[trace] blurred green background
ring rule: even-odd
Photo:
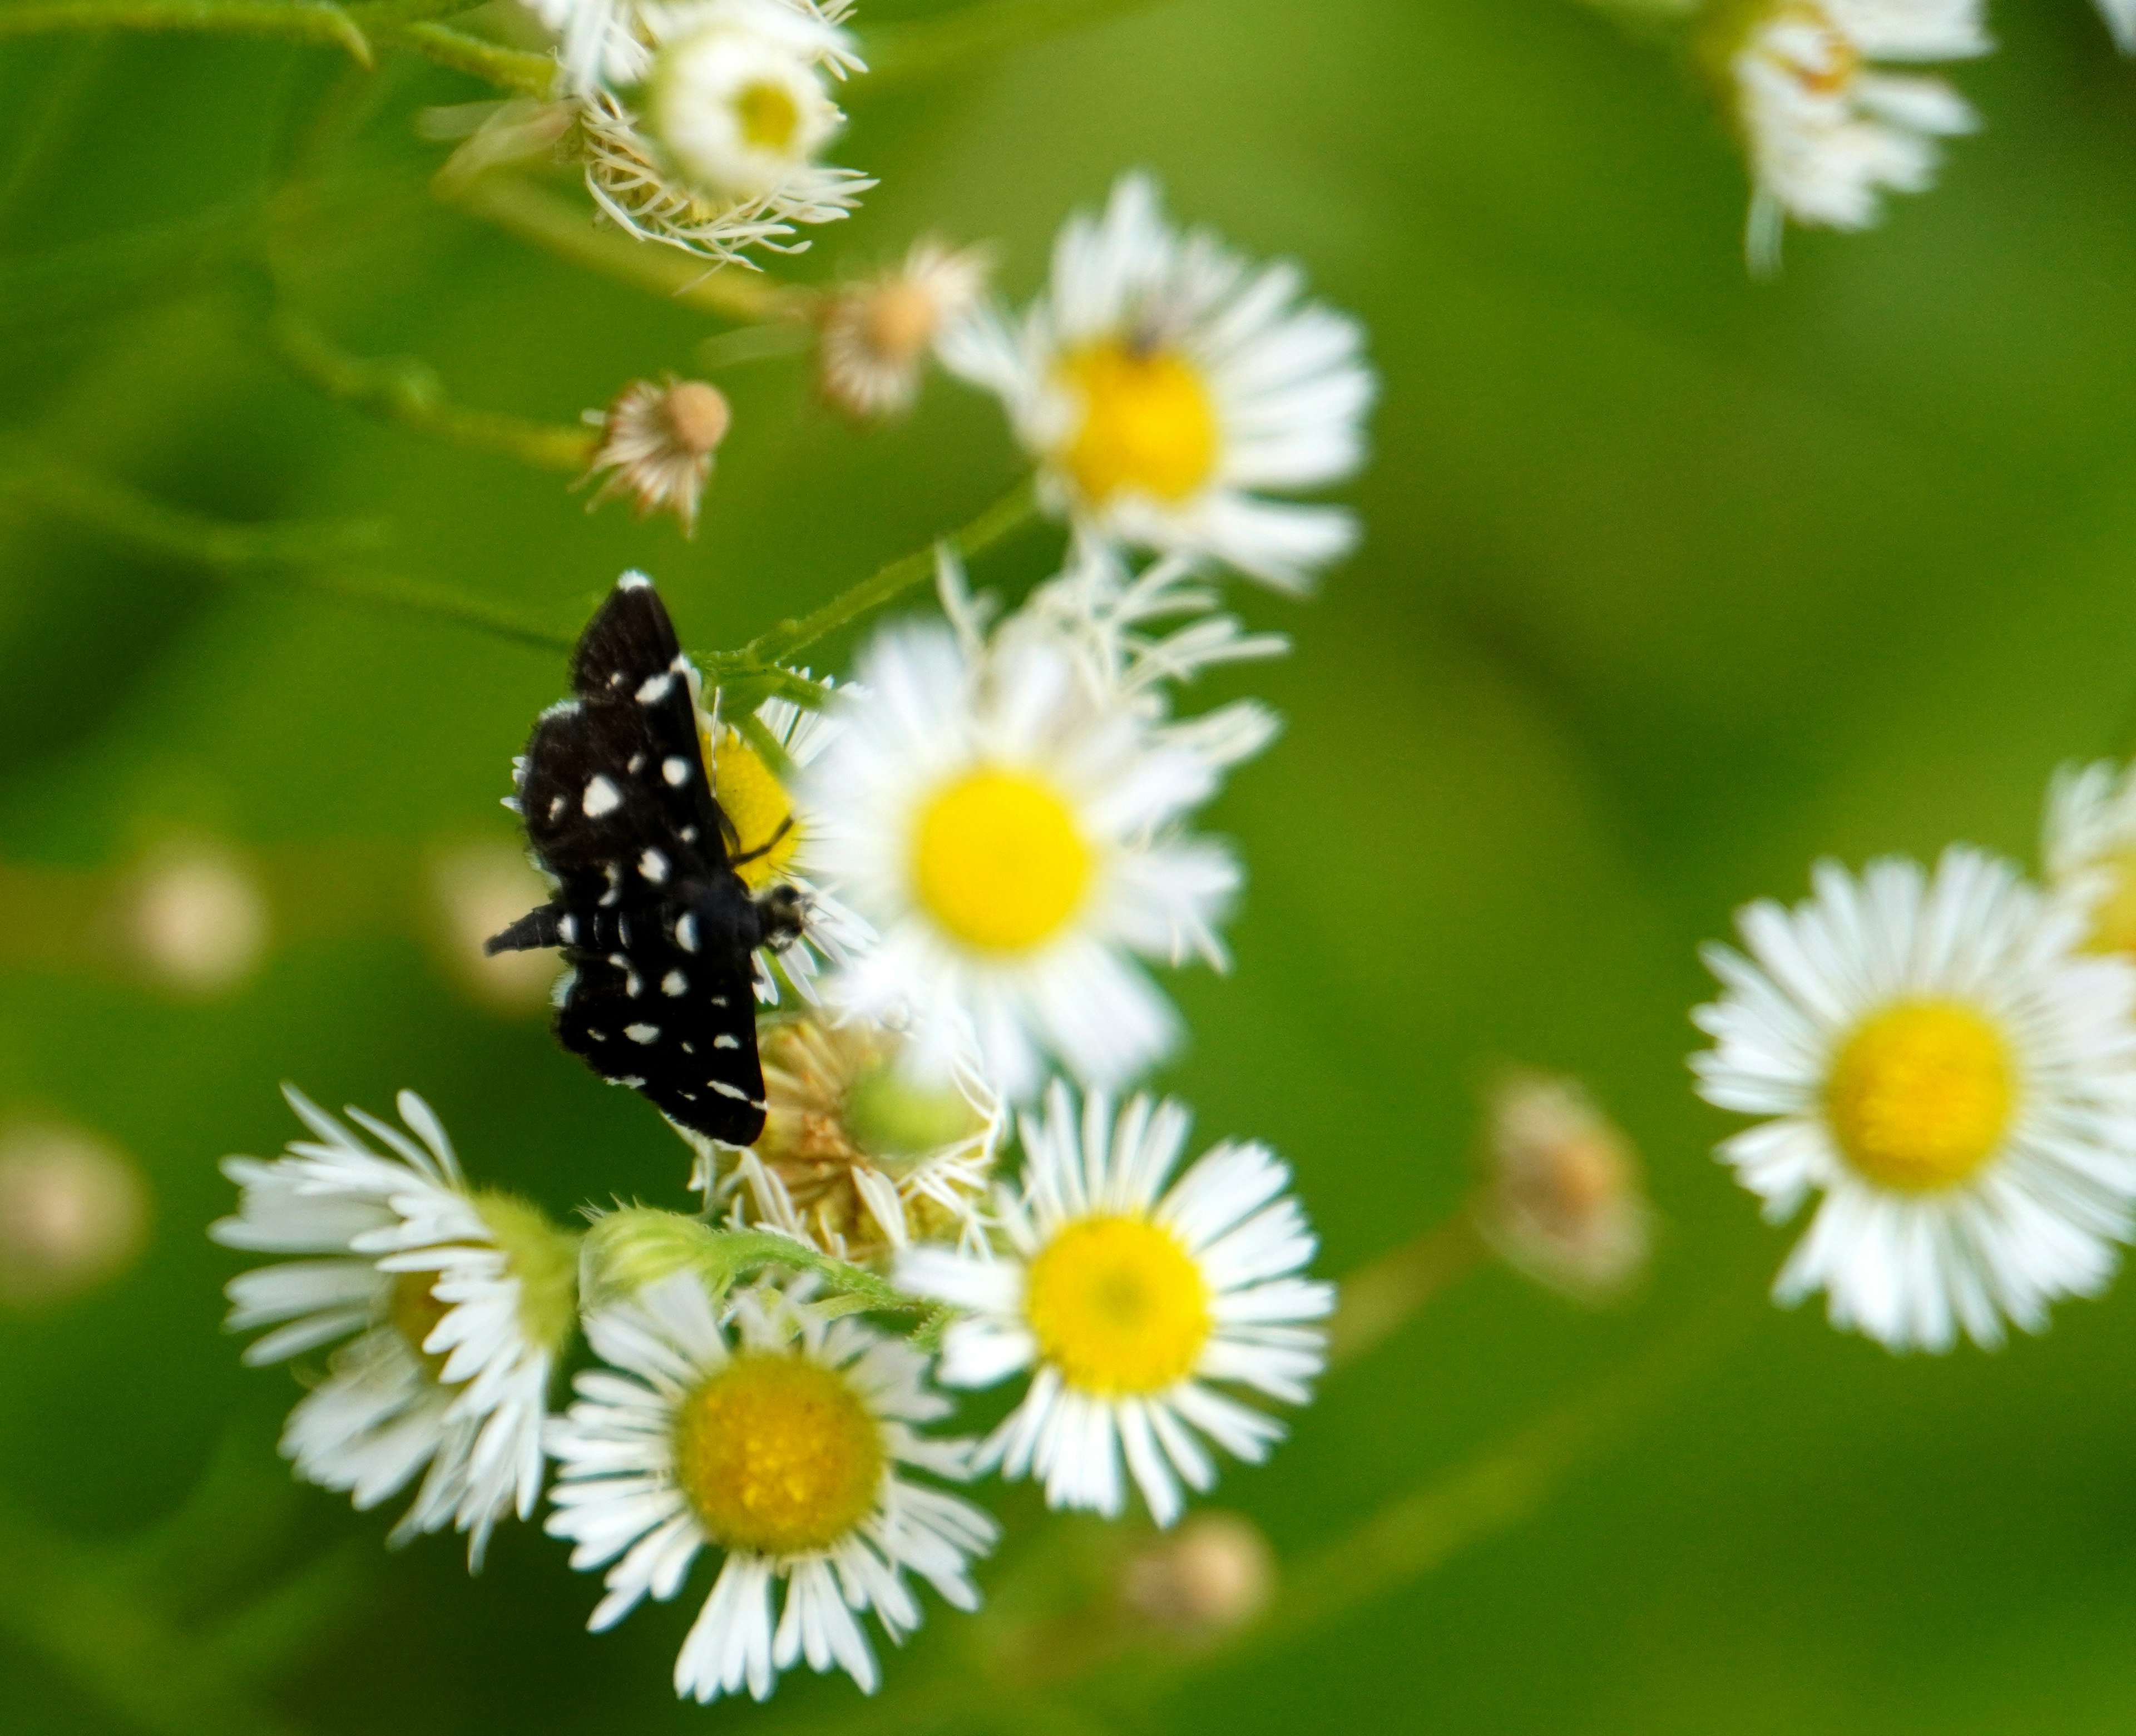
[[[1001,241],[1010,291],[1035,288],[1054,226],[1134,163],[1161,173],[1177,213],[1308,264],[1318,291],[1364,317],[1384,382],[1359,555],[1305,605],[1238,590],[1251,620],[1295,635],[1293,658],[1207,689],[1269,694],[1290,727],[1215,811],[1250,864],[1232,976],[1176,978],[1194,1043],[1168,1074],[1210,1134],[1260,1134],[1291,1157],[1336,1275],[1444,1216],[1468,1189],[1478,1081],[1505,1059],[1577,1072],[1640,1142],[1665,1225],[1653,1281],[1634,1302],[1595,1315],[1486,1271],[1327,1386],[1268,1468],[1227,1470],[1220,1492],[1294,1559],[1613,1380],[1687,1320],[1738,1310],[1744,1328],[1537,1496],[1531,1512],[1274,1655],[1257,1651],[1054,1711],[1004,1692],[1002,1722],[1035,1731],[2109,1732],[2136,1724],[2136,1287],[2059,1310],[2051,1334],[1999,1354],[1901,1360],[1755,1300],[1786,1246],[1707,1154],[1726,1124],[1687,1089],[1697,944],[1752,895],[1799,895],[1811,860],[1975,841],[2030,857],[2041,790],[2058,760],[2124,749],[2136,695],[2136,78],[2081,0],[1997,7],[2000,53],[1956,75],[1988,125],[1869,236],[1794,235],[1779,282],[1745,279],[1741,168],[1702,95],[1668,54],[1564,0],[1169,0],[930,80],[851,91],[847,161],[883,186],[790,269],[812,281],[895,256],[921,230]],[[216,1159],[273,1151],[294,1129],[275,1084],[382,1110],[405,1084],[438,1106],[473,1171],[566,1210],[617,1193],[682,1205],[685,1156],[647,1109],[557,1052],[538,1019],[486,1010],[444,963],[424,888],[439,850],[511,841],[507,761],[564,678],[561,655],[158,555],[50,509],[53,464],[221,519],[375,521],[382,567],[495,602],[568,634],[624,565],[655,575],[692,645],[727,646],[970,516],[1016,474],[995,406],[939,378],[908,426],[858,434],[816,405],[797,359],[720,371],[738,411],[696,542],[566,495],[560,478],[425,440],[311,394],[272,358],[245,238],[306,119],[349,86],[332,51],[222,40],[48,37],[0,49],[0,1120],[75,1123],[134,1156],[151,1188],[152,1236],[138,1264],[80,1300],[0,1315],[0,1724],[10,1734],[919,1729],[900,1709],[930,1674],[978,1669],[939,1604],[867,1709],[848,1682],[789,1676],[770,1705],[678,1706],[667,1680],[694,1598],[585,1637],[595,1586],[530,1527],[509,1527],[473,1581],[454,1538],[385,1554],[386,1520],[291,1482],[273,1450],[289,1375],[240,1370],[218,1289],[241,1263],[202,1234],[233,1199]],[[483,95],[471,80],[396,56],[376,75],[368,116],[280,247],[292,297],[352,352],[427,357],[463,400],[562,424],[636,376],[691,366],[712,321],[538,253],[430,200],[416,111]],[[143,852],[186,836],[231,840],[266,879],[273,934],[259,974],[221,997],[174,997],[95,938],[100,901]],[[983,560],[976,576],[1013,594],[1046,570],[1051,532]]]

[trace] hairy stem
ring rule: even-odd
[[[370,44],[347,9],[324,0],[28,0],[0,8],[0,36],[104,29],[221,33],[265,36],[338,46],[366,67],[373,63]]]
[[[412,50],[443,65],[484,80],[498,87],[532,97],[547,97],[555,85],[557,65],[552,56],[508,48],[441,23],[423,19],[381,18],[373,26],[371,13],[357,14],[375,41]]]
[[[706,669],[716,676],[753,674],[782,661],[935,575],[939,549],[945,548],[968,560],[1018,531],[1036,515],[1035,485],[1028,478],[964,526],[934,544],[895,560],[803,617],[790,618],[733,652],[713,655]]]
[[[331,397],[405,428],[468,448],[507,456],[539,468],[575,473],[584,470],[600,437],[592,429],[544,424],[511,415],[455,405],[449,400],[434,371],[425,361],[404,357],[368,360],[349,356],[294,312],[283,307],[269,316],[269,332],[276,352],[295,375]]]

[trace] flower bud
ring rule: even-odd
[[[1273,1550],[1261,1531],[1241,1515],[1211,1511],[1190,1516],[1172,1533],[1137,1551],[1124,1564],[1119,1586],[1120,1600],[1128,1611],[1175,1639],[1205,1643],[1221,1638],[1250,1623],[1269,1605],[1276,1587],[1277,1570]]]
[[[1637,1153],[1626,1136],[1599,1109],[1580,1084],[1569,1079],[1517,1070],[1502,1079],[1490,1094],[1484,1131],[1486,1181],[1476,1213],[1479,1229],[1501,1256],[1536,1281],[1590,1303],[1608,1301],[1629,1287],[1643,1270],[1650,1248],[1650,1210],[1642,1188]]]
[[[130,1265],[146,1244],[149,1216],[147,1186],[133,1161],[87,1132],[62,1125],[20,1125],[0,1139],[0,1302],[22,1308],[56,1302],[94,1288]]]
[[[255,971],[265,956],[271,921],[265,891],[249,862],[229,846],[211,840],[173,841],[153,851],[121,883],[116,924],[119,942],[132,963],[169,992],[187,997],[211,998],[236,988]]]
[[[634,1206],[617,1209],[595,1217],[580,1243],[580,1292],[583,1311],[590,1313],[629,1297],[647,1286],[698,1264],[710,1250],[713,1232],[703,1220],[657,1208]]]

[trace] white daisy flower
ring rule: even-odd
[[[840,706],[844,730],[811,770],[805,787],[822,879],[879,937],[848,961],[824,992],[842,1010],[913,1027],[923,1044],[969,1040],[988,1075],[1011,1098],[1027,1097],[1041,1082],[1046,1051],[1092,1084],[1120,1083],[1168,1050],[1177,1036],[1177,1015],[1133,957],[1226,963],[1215,927],[1240,882],[1233,857],[1216,842],[1177,835],[1184,817],[1212,795],[1222,762],[1187,727],[1174,735],[1102,687],[1058,636],[1019,629],[974,648],[943,626],[909,623],[882,631],[860,658],[861,692]],[[925,1070],[942,1077],[949,1058],[938,1050]]]
[[[587,187],[601,211],[627,231],[723,264],[743,263],[746,248],[798,253],[808,244],[790,240],[797,225],[821,225],[846,217],[874,180],[815,160],[844,123],[826,81],[860,66],[850,39],[827,11],[793,0],[702,0],[702,3],[641,8],[641,20],[653,51],[642,88],[629,105],[605,90],[587,98],[579,119]]]
[[[1002,1223],[1013,1254],[1000,1258],[921,1245],[901,1255],[895,1272],[900,1287],[968,1311],[945,1335],[941,1377],[947,1384],[983,1388],[1026,1367],[1036,1370],[1024,1399],[979,1451],[978,1466],[1045,1479],[1048,1504],[1117,1515],[1124,1506],[1121,1455],[1159,1525],[1169,1525],[1183,1511],[1180,1482],[1206,1491],[1216,1476],[1202,1436],[1246,1462],[1258,1462],[1284,1429],[1265,1413],[1219,1392],[1212,1383],[1233,1383],[1286,1404],[1304,1404],[1323,1360],[1324,1333],[1311,1325],[1333,1311],[1334,1287],[1301,1277],[1318,1244],[1288,1186],[1289,1169],[1259,1143],[1215,1146],[1167,1189],[1190,1126],[1182,1106],[1135,1097],[1114,1120],[1109,1099],[1093,1094],[1078,1115],[1072,1095],[1056,1080],[1041,1117],[1023,1123],[1027,1163],[1022,1198],[1002,1201]]]
[[[697,8],[686,4],[663,5],[657,0],[527,0],[532,8],[559,38],[557,54],[566,90],[575,95],[588,95],[637,85],[645,79],[653,63],[654,49],[663,27],[670,32]],[[779,0],[786,7],[808,22],[832,30],[839,27],[852,11],[852,0]],[[847,70],[865,69],[842,41],[829,63],[833,75],[842,78]]]
[[[818,1000],[816,978],[824,959],[836,963],[871,938],[867,926],[819,882],[820,841],[816,824],[747,736],[701,706],[698,710],[701,748],[713,778],[715,797],[736,832],[735,870],[753,895],[778,882],[791,885],[807,900],[808,921],[802,936],[775,957],[776,972],[759,962],[759,998],[776,1005],[781,975],[807,1002]],[[811,710],[774,696],[757,706],[754,720],[785,764],[786,776],[799,778],[835,739],[844,723],[836,710]]]
[[[991,250],[982,247],[954,249],[926,237],[915,243],[900,265],[837,288],[824,303],[820,327],[818,386],[825,399],[850,415],[864,419],[891,416],[909,410],[918,396],[923,366],[944,331],[968,316],[981,300],[992,266]]]
[[[992,1548],[998,1526],[970,1503],[902,1474],[907,1467],[954,1480],[967,1475],[968,1443],[926,1438],[914,1428],[943,1418],[952,1407],[925,1386],[926,1360],[910,1346],[848,1318],[828,1322],[803,1302],[766,1289],[740,1296],[724,1328],[697,1278],[683,1273],[646,1287],[635,1299],[589,1315],[585,1327],[595,1349],[623,1374],[595,1371],[577,1377],[578,1399],[551,1432],[551,1450],[560,1463],[548,1531],[573,1542],[572,1566],[585,1570],[611,1563],[590,1627],[609,1628],[646,1597],[673,1598],[701,1549],[724,1551],[718,1577],[677,1657],[677,1693],[704,1702],[745,1687],[759,1700],[770,1694],[777,1672],[803,1659],[818,1673],[838,1665],[869,1693],[878,1685],[877,1662],[857,1616],[871,1610],[894,1641],[918,1626],[922,1612],[905,1576],[916,1574],[959,1610],[978,1605],[968,1563]],[[774,1627],[772,1588],[783,1580],[785,1598]]]
[[[2057,772],[2050,788],[2042,848],[2048,878],[2055,889],[2083,899],[2092,919],[2084,943],[2093,950],[2136,957],[2136,769],[2124,769],[2109,761],[2083,766],[2065,766]]]
[[[323,1380],[293,1410],[280,1446],[303,1477],[371,1509],[424,1472],[416,1500],[394,1533],[396,1541],[451,1525],[470,1535],[470,1562],[478,1566],[492,1528],[507,1511],[529,1516],[541,1484],[541,1434],[551,1371],[571,1336],[575,1303],[576,1241],[517,1198],[469,1189],[443,1127],[422,1099],[404,1090],[396,1104],[415,1140],[356,1109],[347,1113],[391,1154],[381,1155],[291,1088],[288,1101],[315,1135],[273,1161],[231,1157],[221,1167],[243,1190],[240,1213],[211,1226],[213,1239],[235,1249],[311,1256],[253,1270],[229,1283],[231,1330],[274,1326],[244,1353],[247,1365],[266,1365],[342,1340]]]
[[[1737,919],[1750,957],[1716,945],[1704,954],[1725,992],[1693,1016],[1717,1045],[1693,1059],[1702,1095],[1718,1106],[1767,1118],[1725,1142],[1719,1152],[1779,1222],[1817,1191],[1824,1197],[1774,1287],[1784,1305],[1823,1288],[1833,1325],[1864,1332],[1894,1349],[1948,1350],[1959,1329],[1983,1347],[2001,1343],[2005,1320],[2037,1332],[2056,1297],[2098,1292],[2111,1278],[2136,1199],[2136,974],[2124,961],[2073,953],[2086,924],[2081,900],[2041,896],[2006,864],[1968,847],[1952,847],[1931,875],[1903,860],[1874,862],[1858,879],[1831,863],[1815,870],[1815,896],[1791,910],[1760,900]]]
[[[2098,0],[2099,10],[2123,52],[2136,55],[2136,0]]]
[[[738,1223],[775,1227],[841,1259],[867,1261],[915,1240],[945,1239],[974,1247],[984,1241],[984,1203],[1007,1119],[1007,1108],[969,1054],[954,1054],[951,1074],[943,1081],[915,1076],[906,1063],[915,1045],[908,1035],[855,1016],[837,1021],[813,1014],[767,1021],[759,1034],[768,1108],[764,1132],[747,1153],[708,1147],[706,1170],[692,1181],[733,1209]]]
[[[1206,555],[1279,587],[1296,591],[1355,543],[1354,521],[1343,509],[1266,498],[1262,492],[1314,489],[1350,477],[1363,459],[1362,418],[1376,392],[1357,322],[1318,303],[1299,303],[1303,275],[1288,263],[1255,268],[1206,232],[1177,233],[1163,220],[1154,182],[1138,173],[1120,180],[1102,217],[1071,217],[1055,244],[1050,288],[1017,322],[990,310],[973,316],[944,336],[944,365],[1002,397],[1019,439],[1039,462],[1042,498],[1090,533],[1138,546]]]
[[[1741,22],[1726,58],[1755,184],[1749,238],[1753,264],[1762,271],[1776,264],[1783,220],[1842,230],[1862,230],[1876,222],[1882,191],[1919,192],[1932,184],[1939,158],[1937,138],[1973,130],[1977,117],[1963,99],[1939,79],[1883,72],[1876,63],[1937,61],[1983,55],[1993,46],[1982,26],[1982,0],[1770,0]]]

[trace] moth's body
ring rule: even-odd
[[[747,1145],[760,1133],[765,1112],[755,1029],[755,949],[785,944],[802,931],[801,899],[783,885],[753,897],[735,870],[731,827],[717,804],[701,749],[691,672],[658,594],[641,575],[627,575],[587,628],[573,660],[575,698],[543,713],[520,767],[517,801],[536,854],[559,884],[556,896],[487,943],[489,952],[561,947],[573,969],[561,994],[556,1030],[561,1040],[607,1079],[636,1088],[679,1124],[716,1140]]]

